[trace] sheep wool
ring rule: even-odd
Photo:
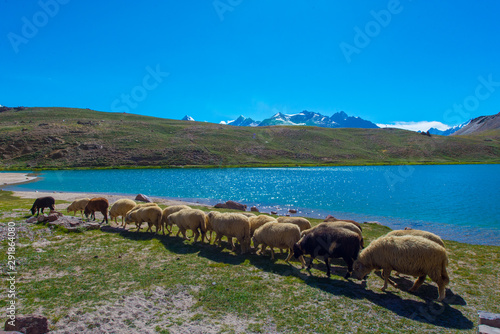
[[[278,221],[274,218],[270,216],[266,215],[258,215],[260,216],[249,217],[250,229],[250,235],[253,236],[255,231],[256,230],[263,225],[269,222],[276,222]]]
[[[374,269],[383,269],[384,285],[382,290],[386,289],[388,283],[396,287],[398,286],[390,280],[390,274],[393,269],[401,273],[418,277],[410,291],[415,291],[422,285],[427,275],[438,285],[438,301],[442,301],[445,297],[445,287],[449,282],[449,277],[446,269],[448,264],[448,259],[445,248],[430,240],[420,236],[409,235],[407,236],[383,236],[371,242],[369,246],[362,251],[354,265],[354,271],[353,276],[359,279],[363,279],[366,275]]]
[[[152,226],[156,226],[156,234],[161,229],[161,223],[162,211],[160,207],[156,205],[157,206],[153,206],[149,205],[151,206],[146,206],[135,208],[127,213],[125,219],[125,223],[129,224],[130,223],[135,222],[137,229],[136,233],[139,231],[142,223],[147,221],[148,225],[148,228],[146,232],[151,231],[152,233]]]
[[[83,213],[86,206],[90,200],[90,198],[82,198],[74,201],[68,206],[66,210],[69,212],[74,212],[75,216],[77,212],[81,212],[81,213],[83,217]]]
[[[118,225],[117,221],[117,217],[120,216],[122,217],[122,227],[126,226],[125,225],[124,218],[128,212],[134,208],[137,205],[135,201],[128,199],[119,199],[112,205],[109,211],[109,213],[110,219],[114,219],[116,224]]]
[[[161,221],[162,227],[164,230],[166,228],[169,235],[172,232],[171,225],[169,225],[168,226],[168,219],[169,215],[184,209],[190,209],[192,208],[186,205],[173,205],[165,208],[162,213],[162,217]],[[170,226],[170,230],[169,227],[169,226]]]
[[[248,217],[245,216],[238,213],[222,213],[215,211],[210,211],[207,216],[207,230],[216,232],[215,244],[217,241],[220,247],[222,236],[226,236],[234,252],[235,248],[232,238],[236,237],[241,246],[241,254],[245,253],[249,250],[251,241],[250,236],[250,225]]]
[[[296,225],[300,227],[300,231],[303,231],[311,228],[311,224],[307,219],[300,217],[278,217],[277,219],[278,223],[291,223]]]
[[[300,238],[300,230],[297,225],[289,223],[267,222],[256,230],[252,238],[253,243],[256,248],[261,244],[262,244],[261,254],[268,245],[271,249],[271,259],[274,259],[274,253],[273,248],[289,249],[289,254],[286,259],[287,263],[293,255],[293,245],[298,242]],[[299,258],[304,268],[306,266],[302,255]]]
[[[196,242],[201,232],[201,242],[205,237],[207,229],[207,218],[205,214],[202,210],[194,209],[184,209],[171,214],[167,218],[169,226],[175,224],[180,228],[176,236],[182,233],[184,237],[184,239],[189,240],[189,239],[186,235],[186,230],[192,230],[194,234],[194,242]]]
[[[445,247],[443,240],[437,235],[426,231],[413,229],[411,230],[395,230],[390,232],[385,235],[388,236],[404,236],[409,235],[420,236],[430,240],[437,243],[438,244],[443,247]]]

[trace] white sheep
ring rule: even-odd
[[[435,242],[440,245],[440,246],[445,247],[443,240],[437,235],[430,232],[421,230],[412,229],[410,230],[395,230],[390,232],[385,235],[388,236],[400,236],[411,235],[420,236]]]
[[[161,229],[161,223],[162,211],[160,207],[156,205],[157,206],[153,206],[144,206],[137,208],[135,208],[128,212],[125,217],[125,223],[127,224],[135,222],[137,229],[136,233],[139,231],[141,226],[143,222],[148,222],[148,228],[146,232],[151,231],[152,233],[152,225],[156,226],[156,234]]]
[[[278,223],[291,223],[296,225],[300,227],[300,231],[303,231],[311,228],[311,223],[307,219],[300,217],[283,217],[283,216],[277,218]]]
[[[257,229],[266,223],[271,222],[277,222],[277,221],[274,217],[266,215],[257,215],[259,216],[249,217],[250,229],[250,235],[253,236],[256,229]]]
[[[115,220],[115,224],[119,225],[117,222],[117,217],[120,216],[122,217],[122,227],[125,227],[124,217],[126,216],[127,212],[128,212],[136,207],[136,202],[130,199],[119,199],[112,205],[109,211],[109,215],[110,219],[114,219]]]
[[[261,243],[263,248],[259,251],[262,253],[268,245],[271,249],[271,259],[274,259],[274,253],[273,248],[287,249],[289,250],[289,254],[285,261],[288,262],[293,255],[293,247],[300,239],[300,229],[297,225],[289,223],[267,222],[255,230],[252,240],[256,250]],[[305,262],[303,256],[300,256],[299,259],[305,268]],[[258,250],[256,254],[259,254]]]
[[[388,282],[397,287],[395,283],[390,280],[391,271],[395,270],[401,273],[413,276],[418,278],[412,287],[409,291],[416,291],[425,280],[427,274],[438,286],[439,297],[437,301],[442,301],[445,297],[445,287],[449,282],[449,277],[446,268],[448,264],[448,259],[445,248],[430,240],[419,236],[383,236],[371,242],[369,246],[360,253],[354,265],[353,277],[362,279],[370,272],[374,269],[382,269],[384,280],[384,285],[382,290],[386,290]]]
[[[77,199],[70,204],[67,208],[66,210],[69,212],[74,212],[74,215],[76,215],[78,211],[80,211],[83,218],[83,213],[85,208],[90,200],[90,198],[80,198],[82,199]]]
[[[168,219],[169,215],[184,209],[190,209],[192,208],[186,205],[173,205],[167,207],[163,210],[161,224],[162,222],[162,228],[164,229],[166,228],[169,235],[172,231],[171,227],[169,230],[169,226],[171,226],[172,225],[168,225]]]
[[[176,236],[182,233],[184,237],[184,239],[189,240],[186,235],[186,230],[192,230],[194,237],[194,242],[196,242],[199,236],[199,229],[201,233],[201,239],[202,243],[207,230],[207,218],[205,214],[202,210],[194,209],[184,209],[171,214],[167,218],[169,226],[175,224],[178,226],[179,230]]]
[[[236,237],[241,246],[241,254],[245,253],[249,250],[251,241],[250,236],[250,225],[248,217],[245,216],[238,213],[222,213],[215,211],[210,211],[207,216],[207,230],[216,232],[216,237],[214,243],[218,243],[221,247],[221,237],[226,236],[234,252],[235,248],[232,238]]]

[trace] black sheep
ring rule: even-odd
[[[343,258],[348,267],[348,271],[344,278],[349,278],[353,268],[353,262],[357,259],[360,249],[360,238],[359,234],[344,228],[325,225],[314,229],[312,232],[306,235],[293,246],[294,256],[298,257],[304,254],[309,254],[311,258],[308,269],[311,268],[313,260],[316,256],[323,256],[327,269],[327,276],[330,277],[330,266],[328,262],[328,258]]]
[[[43,212],[44,208],[48,208],[52,211],[56,210],[55,209],[54,204],[55,206],[55,200],[53,197],[47,196],[49,197],[45,197],[37,198],[34,203],[31,209],[30,209],[33,216],[37,211],[37,216],[39,215],[40,209],[43,215]]]

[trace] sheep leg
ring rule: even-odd
[[[414,285],[408,290],[412,292],[417,290],[423,283],[425,281],[426,275],[425,275],[418,277],[418,278],[414,283]]]
[[[330,257],[326,256],[324,257],[324,261],[326,265],[327,273],[327,277],[330,277],[331,276],[330,267],[328,260],[328,258]]]
[[[293,251],[290,247],[289,252],[289,254],[285,261],[287,262],[292,258],[293,254]]]
[[[231,237],[227,236],[228,241],[231,247],[231,250],[234,251],[235,251],[235,246],[233,241],[233,237]]]
[[[437,301],[441,301],[445,299],[446,295],[446,291],[444,282],[442,282],[438,284],[438,290],[439,296],[437,300]]]
[[[348,269],[348,270],[344,278],[347,279],[349,278],[352,272],[353,268],[353,262],[352,258],[348,257],[343,257],[344,261],[347,263]]]
[[[274,252],[273,247],[270,247],[271,251],[271,259],[274,260]]]
[[[177,235],[178,235],[180,231],[184,237],[185,240],[189,240],[189,239],[186,235],[186,230],[183,228],[179,228],[179,231]]]
[[[314,257],[311,255],[309,264],[307,268],[309,271],[312,267],[312,263],[313,264]]]
[[[302,254],[300,257],[299,255],[299,259],[302,265],[302,269],[306,267],[305,259],[304,258]]]
[[[194,242],[197,242],[198,236],[199,238],[199,233],[197,229],[195,229],[194,231],[193,229]]]
[[[391,280],[390,279],[390,275],[392,270],[388,269],[383,269],[382,271],[382,275],[384,278],[384,285],[382,289],[382,291],[385,291],[387,288],[387,284],[389,283],[395,287],[397,288],[398,286],[396,283]]]

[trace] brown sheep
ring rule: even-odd
[[[354,265],[354,271],[353,275],[355,278],[362,279],[374,269],[382,269],[384,281],[383,291],[387,288],[388,282],[397,288],[397,284],[390,280],[391,271],[395,270],[401,273],[413,276],[418,278],[414,283],[410,291],[416,291],[425,280],[427,274],[438,286],[439,297],[437,301],[442,301],[445,297],[445,287],[449,282],[449,277],[446,268],[448,264],[448,259],[445,248],[434,242],[420,236],[383,236],[371,242],[369,246],[362,251]]]
[[[92,198],[87,204],[84,210],[84,213],[88,220],[89,216],[89,215],[95,219],[95,212],[97,211],[101,212],[104,217],[103,222],[102,220],[101,224],[105,221],[107,225],[108,221],[108,215],[107,217],[109,204],[107,199],[100,197],[97,198]]]
[[[340,227],[348,229],[358,234],[360,238],[360,244],[361,248],[364,248],[364,238],[363,238],[361,230],[355,225],[349,222],[342,221],[338,220],[335,221],[323,222],[309,229],[305,230],[301,232],[301,237],[305,236],[306,234],[310,233],[315,229],[319,227],[326,226]]]
[[[312,263],[315,256],[323,256],[327,269],[327,276],[330,277],[330,266],[328,262],[328,258],[337,258],[342,257],[348,266],[348,271],[344,277],[349,278],[353,268],[353,262],[357,259],[360,248],[360,239],[359,234],[348,229],[340,227],[336,227],[329,224],[326,224],[314,229],[311,233],[307,234],[296,243],[293,248],[295,257],[298,257],[304,254],[309,254],[311,257],[308,269],[312,268]]]

